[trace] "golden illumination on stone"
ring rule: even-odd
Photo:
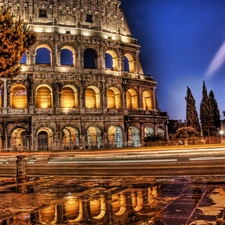
[[[42,209],[39,211],[40,215],[40,219],[42,223],[46,224],[50,224],[51,223],[56,219],[55,217],[56,209],[55,211],[55,206],[53,205],[54,206],[50,206],[46,208]]]
[[[85,94],[85,100],[86,108],[100,108],[100,93],[98,88],[94,86],[90,86],[86,89]]]
[[[146,110],[151,110],[152,108],[152,98],[150,92],[146,91],[144,91],[142,95],[143,105],[143,109]]]
[[[138,107],[138,99],[136,91],[133,89],[129,89],[126,93],[126,105],[127,109],[137,109]]]
[[[78,99],[77,92],[74,87],[65,86],[62,90],[61,93],[62,104],[62,108],[73,108],[78,107]]]
[[[11,98],[10,98],[11,100],[11,107],[14,108],[27,108],[27,91],[25,87],[21,85],[16,85],[11,88],[11,94],[10,92]]]
[[[52,93],[49,87],[45,86],[41,86],[37,89],[36,94],[36,107],[39,108],[51,108],[52,106]]]
[[[108,89],[107,92],[107,108],[112,109],[114,108],[117,109],[121,108],[120,93],[118,89],[114,87],[112,87]]]

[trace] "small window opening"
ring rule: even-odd
[[[93,16],[88,14],[86,17],[86,22],[91,23],[93,23]]]
[[[40,9],[39,12],[39,18],[47,18],[47,14],[46,9]]]
[[[67,29],[66,34],[70,34],[70,30],[69,32]]]

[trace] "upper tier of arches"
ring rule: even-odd
[[[23,56],[20,63],[24,65],[49,66],[67,66],[82,69],[103,69],[115,71],[124,71],[132,73],[142,73],[140,66],[139,60],[136,53],[128,52],[124,52],[119,50],[107,49],[101,51],[92,47],[87,47],[82,50],[81,49],[77,49],[73,46],[69,45],[65,45],[59,48],[57,51],[49,45],[45,44],[39,44],[34,48],[27,51]]]

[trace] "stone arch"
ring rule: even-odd
[[[39,85],[36,89],[35,94],[35,98],[36,102],[35,103],[36,108],[52,108],[53,106],[53,98],[52,89],[49,85],[45,84],[41,84],[43,85]]]
[[[64,46],[63,46],[60,51],[60,65],[70,65],[75,67],[76,65],[76,53],[73,47],[68,45]]]
[[[27,94],[27,90],[25,86],[21,84],[16,84],[12,86],[10,92],[10,107],[13,108],[27,108],[28,104]]]
[[[64,108],[75,108],[79,106],[78,101],[78,92],[76,88],[74,86],[70,85],[66,85],[62,88],[61,93],[61,107]]]
[[[102,133],[100,129],[96,126],[90,126],[89,128],[88,126],[87,133],[87,146],[85,146],[85,148],[94,149],[100,148],[102,145],[102,136],[101,138]]]
[[[126,93],[126,108],[129,109],[137,109],[138,107],[138,96],[136,90],[135,90],[131,88],[127,90]]]
[[[65,204],[65,211],[66,217],[69,223],[73,223],[80,222],[82,219],[83,221],[83,204],[82,199],[78,198],[69,198]]]
[[[62,143],[63,149],[73,149],[77,148],[80,144],[79,136],[79,132],[78,129],[75,128],[70,126],[67,126],[63,128],[62,133],[63,131],[63,136]]]
[[[165,131],[161,126],[157,128],[157,135],[159,135],[163,137],[165,136]]]
[[[41,127],[37,132],[37,146],[38,150],[52,150],[53,146],[53,133],[51,129],[47,127]]]
[[[144,131],[144,137],[146,137],[150,135],[153,135],[154,133],[154,128],[151,126],[145,126]]]
[[[148,91],[144,91],[142,94],[142,101],[143,109],[146,110],[152,110],[152,104],[153,106],[152,101],[152,97],[150,92]]]
[[[103,218],[105,216],[106,212],[106,205],[104,196],[102,196],[98,199],[90,200],[90,211],[91,215],[94,219],[99,220]]]
[[[56,218],[57,212],[56,214],[56,209],[55,205],[53,205],[42,209],[40,209],[39,214],[39,219],[42,224],[50,224],[54,222],[55,220],[56,222]]]
[[[86,48],[84,51],[84,68],[87,69],[97,69],[97,51],[93,48]]]
[[[14,129],[11,134],[11,146],[12,150],[16,151],[29,150],[29,137],[28,133],[26,129],[21,127],[18,127]]]
[[[141,190],[140,191],[134,192],[131,193],[132,206],[134,211],[137,212],[141,211],[143,207],[143,194]]]
[[[133,127],[135,126],[130,126],[128,130],[128,146],[131,147],[140,147],[140,133],[138,129],[139,128]]]
[[[88,108],[100,108],[101,104],[100,106],[100,91],[98,87],[94,86],[88,86],[85,91],[85,107]]]
[[[111,109],[115,108],[117,109],[121,108],[121,97],[119,89],[115,87],[112,87],[108,88],[106,93],[107,97],[107,108]]]
[[[119,70],[118,69],[118,57],[115,51],[113,50],[107,50],[105,55],[106,56],[107,53],[109,55],[112,56],[108,58],[108,60],[105,56],[105,63],[107,69],[108,68],[107,65],[107,61],[110,65],[112,67],[108,69],[111,69],[115,71]],[[111,60],[111,62],[108,62],[109,61]]]
[[[35,52],[35,64],[38,65],[38,64],[41,65],[41,64],[46,65],[52,65],[52,50],[50,46],[46,44],[41,44],[37,46],[36,45]]]
[[[125,194],[121,193],[122,194],[113,194],[112,197],[112,209],[115,215],[117,216],[121,216],[125,214],[127,205],[126,201],[126,197]]]
[[[124,55],[125,60],[124,58],[124,68],[128,68],[125,70],[128,70],[128,72],[133,73],[135,72],[135,61],[133,56],[131,55],[133,54],[127,53]]]
[[[121,148],[123,143],[122,136],[122,129],[118,126],[110,126],[108,130],[108,139],[109,145],[110,147],[114,147]]]

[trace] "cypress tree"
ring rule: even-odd
[[[16,20],[15,16],[11,13],[10,13],[8,9],[1,9],[0,12],[0,77],[4,77],[9,78],[14,77],[18,75],[20,71],[20,66],[19,64],[23,54],[25,53],[26,49],[30,47],[36,40],[36,34],[30,30],[27,24],[21,20]]]
[[[217,102],[214,96],[214,94],[212,90],[211,90],[209,94],[209,97],[210,105],[213,117],[214,124],[217,129],[220,129],[221,124],[220,115],[220,114]]]
[[[193,127],[195,130],[200,132],[200,126],[199,122],[198,115],[196,108],[195,100],[189,87],[187,87],[187,96],[185,97],[186,101],[186,116],[187,126]]]
[[[215,128],[213,118],[211,107],[211,106],[207,92],[207,89],[205,85],[205,83],[203,80],[202,97],[202,98],[200,106],[200,117],[202,128],[204,135],[210,134],[208,132]]]

